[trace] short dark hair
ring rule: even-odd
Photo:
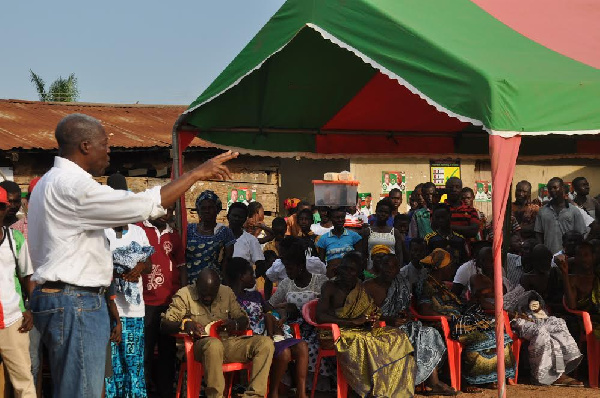
[[[358,266],[358,269],[362,270],[363,266],[363,258],[362,253],[353,250],[345,254],[343,258],[342,259],[340,266],[348,266],[351,264]]]
[[[379,206],[387,206],[390,212],[394,209],[394,206],[390,198],[383,198],[377,203],[376,208],[377,209],[381,207]]]
[[[558,182],[560,184],[558,185],[564,186],[564,181],[559,177],[553,177],[548,181],[547,186],[554,182]]]
[[[451,214],[451,210],[449,206],[447,204],[443,203],[440,203],[435,206],[434,207],[432,213],[434,213],[441,210],[448,212],[450,214]]]
[[[577,177],[572,180],[572,185],[575,186],[580,182],[583,181],[587,181],[587,178],[585,177]]]
[[[282,261],[285,265],[286,263],[299,265],[302,266],[306,266],[306,251],[304,243],[299,239],[295,237],[291,236],[287,236],[280,242],[280,247],[284,253],[281,257]]]
[[[250,202],[247,208],[248,212],[248,217],[251,217],[258,213],[261,208],[263,208],[262,204],[260,202],[254,201],[255,202]]]
[[[402,198],[402,191],[398,188],[394,188],[389,191],[388,196],[391,196],[393,192],[394,193],[400,193]]]
[[[333,213],[338,212],[342,212],[346,213],[346,208],[344,207],[329,207],[328,212],[328,216],[331,218],[333,214]]]
[[[276,217],[272,222],[272,228],[287,228],[287,224],[285,219],[282,217]]]
[[[418,190],[418,189],[422,189],[424,184],[422,183],[420,183],[416,185],[413,191],[414,192]]]
[[[425,241],[423,238],[417,237],[416,238],[412,238],[409,243],[409,250],[414,245],[420,244],[421,245],[426,245]]]
[[[460,183],[462,188],[462,184],[463,184],[461,179],[457,177],[453,176],[451,177],[449,177],[446,181],[445,186],[447,187],[449,182],[453,180],[458,180]]]
[[[526,180],[523,180],[521,181],[516,184],[517,186],[520,185],[525,185],[529,186],[529,187],[531,191],[532,186],[530,182]]]
[[[474,196],[475,195],[473,189],[469,187],[464,187],[463,189],[462,187],[461,193],[469,192],[470,194]]]
[[[239,209],[243,211],[245,213],[246,219],[248,216],[248,206],[241,202],[235,202],[231,204],[228,210],[228,215],[235,209]]]
[[[230,283],[237,281],[241,277],[248,272],[253,272],[253,269],[251,265],[246,259],[239,257],[233,257],[228,261],[226,272]]]
[[[305,208],[296,213],[297,214],[296,217],[299,218],[301,214],[302,215],[304,214],[306,215],[310,218],[312,219],[313,215],[312,210],[310,209]]]
[[[9,180],[5,180],[1,182],[0,183],[0,187],[2,187],[9,194],[16,194],[14,193],[21,195],[22,191],[19,185],[13,181]]]
[[[434,188],[434,190],[436,189],[436,185],[434,183],[430,182],[427,182],[422,184],[422,189]]]
[[[411,217],[407,214],[403,214],[399,213],[394,217],[394,222],[408,221],[409,222],[411,221]]]
[[[107,178],[107,185],[112,188],[116,190],[122,190],[127,191],[128,189],[128,185],[126,179],[122,174],[118,173],[114,173]]]
[[[571,236],[577,239],[578,240],[582,241],[584,240],[584,236],[580,233],[576,231],[573,230],[565,232],[562,236],[562,240],[563,246]]]

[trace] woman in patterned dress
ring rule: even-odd
[[[196,201],[196,210],[200,218],[200,222],[189,224],[187,230],[186,259],[186,264],[188,272],[188,284],[194,283],[202,269],[209,268],[216,270],[221,276],[225,275],[225,271],[229,260],[233,254],[234,245],[236,240],[231,230],[222,224],[216,222],[217,215],[222,209],[222,203],[218,196],[212,191],[206,190],[199,195]],[[219,261],[219,256],[223,249],[223,255],[221,261]]]

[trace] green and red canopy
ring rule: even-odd
[[[577,0],[563,7],[559,1],[409,0],[288,0],[220,75],[185,112],[181,125],[198,133],[201,138],[219,147],[237,148],[250,153],[270,152],[283,156],[329,156],[355,154],[461,153],[465,151],[455,138],[459,134],[514,136],[530,136],[550,134],[597,134],[600,130],[600,29],[596,28],[599,7],[593,1]],[[576,7],[585,3],[588,8]]]

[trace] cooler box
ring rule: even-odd
[[[315,195],[315,206],[355,206],[357,202],[357,196],[359,181],[333,181],[313,180]]]

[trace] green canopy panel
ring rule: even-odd
[[[460,150],[466,137],[472,134],[475,141],[483,132],[504,137],[555,134],[596,134],[600,132],[600,71],[595,67],[551,50],[547,41],[530,39],[508,26],[526,26],[514,21],[507,25],[470,0],[439,1],[435,0],[324,0],[318,1],[288,0],[222,73],[186,111],[180,125],[197,132],[201,138],[216,146],[235,148],[253,153],[267,151],[290,156],[366,154],[448,153]],[[488,6],[499,16],[503,10]]]

